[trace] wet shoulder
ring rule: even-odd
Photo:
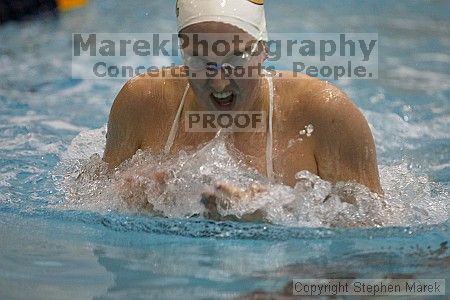
[[[131,104],[137,106],[144,111],[150,110],[159,112],[164,111],[171,111],[174,107],[178,107],[181,98],[184,90],[187,84],[187,80],[174,77],[169,71],[160,70],[157,74],[153,73],[151,74],[147,73],[142,75],[137,76],[129,80],[125,85],[123,89],[128,97],[123,101],[131,102]]]
[[[282,107],[294,117],[297,115],[308,117],[309,120],[313,116],[321,116],[324,114],[332,114],[342,110],[348,107],[353,107],[354,105],[346,93],[336,86],[326,81],[303,74],[293,74],[292,72],[284,71],[281,77],[274,77],[274,86],[281,102]]]
[[[127,128],[127,135],[131,135],[136,136],[140,144],[149,144],[156,148],[160,146],[158,143],[162,136],[168,135],[169,124],[176,112],[181,101],[182,95],[188,80],[176,79],[162,76],[158,77],[145,74],[130,79],[124,86],[119,93],[114,102],[111,110],[109,123],[113,126],[119,126]]]

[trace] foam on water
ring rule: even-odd
[[[356,227],[405,226],[423,224],[434,224],[445,222],[449,217],[447,208],[448,191],[436,183],[431,182],[427,177],[415,174],[406,163],[392,166],[380,166],[380,174],[385,196],[381,197],[372,193],[365,187],[352,182],[341,182],[334,185],[306,171],[298,172],[297,177],[298,182],[294,188],[281,184],[271,183],[265,178],[243,164],[235,155],[231,155],[225,136],[219,135],[206,145],[190,153],[181,152],[176,156],[165,158],[139,150],[133,157],[111,172],[101,158],[105,140],[105,128],[95,130],[85,131],[75,138],[67,151],[63,156],[55,174],[59,188],[65,192],[65,200],[54,204],[58,208],[88,210],[102,212],[116,211],[181,218],[212,216],[205,208],[201,201],[205,194],[215,196],[217,205],[214,219],[257,219],[276,224],[307,227]]]

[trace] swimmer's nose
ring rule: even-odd
[[[213,89],[217,92],[221,92],[225,90],[228,85],[230,85],[230,80],[228,79],[213,78],[209,79],[209,84],[212,89]]]
[[[219,72],[216,74],[215,75],[217,76],[211,77],[209,79],[209,86],[215,90],[217,92],[223,92],[228,85],[230,84],[230,80],[226,78],[225,72],[222,68],[221,72]]]

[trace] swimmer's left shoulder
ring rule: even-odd
[[[311,116],[315,119],[317,123],[322,125],[322,127],[329,127],[339,126],[348,127],[349,131],[353,126],[362,126],[368,124],[359,108],[354,103],[352,100],[343,90],[327,81],[318,80],[310,85],[306,95],[302,95],[308,99],[308,104],[305,108]]]
[[[284,107],[289,108],[289,110],[294,112],[299,111],[308,112],[308,114],[324,112],[324,110],[331,113],[336,110],[341,110],[342,108],[347,106],[354,107],[353,103],[346,93],[336,86],[327,81],[321,80],[317,78],[309,76],[305,74],[296,74],[286,71],[280,71],[281,76],[274,76],[274,85],[277,94],[279,94]]]

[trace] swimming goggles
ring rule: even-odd
[[[224,59],[223,63],[212,62],[201,56],[187,55],[182,49],[181,51],[185,66],[186,66],[192,71],[215,70],[223,69],[226,70],[233,70],[239,67],[243,67],[247,65],[255,55],[258,46],[256,42],[250,51],[246,51],[235,53]]]

